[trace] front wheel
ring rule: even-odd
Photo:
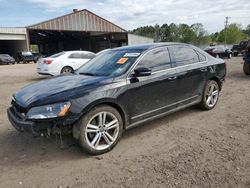
[[[203,93],[202,100],[200,104],[200,107],[205,110],[209,110],[213,109],[216,105],[218,101],[219,97],[219,87],[217,82],[213,80],[209,80],[206,84]]]
[[[250,75],[250,63],[244,62],[243,69],[243,70],[246,75]]]
[[[88,153],[93,155],[97,155],[102,154],[109,151],[116,145],[120,138],[122,134],[123,126],[123,122],[120,113],[115,109],[106,105],[96,107],[89,112],[85,115],[83,117],[81,121],[80,130],[80,136],[79,141],[80,145],[84,151]]]

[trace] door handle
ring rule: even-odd
[[[201,72],[206,72],[207,70],[207,68],[203,68],[199,70],[201,70]]]
[[[173,80],[177,79],[177,76],[173,76],[175,77],[169,77],[168,80]]]

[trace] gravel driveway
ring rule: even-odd
[[[147,187],[250,187],[250,78],[244,75],[242,69],[242,57],[226,60],[228,73],[226,82],[223,88],[217,107],[210,111],[202,111],[193,107],[187,109],[125,132],[122,139],[112,151],[106,154],[96,157],[89,156],[81,152],[80,149],[70,137],[63,137],[64,146],[61,148],[60,140],[55,137],[45,138],[34,138],[30,135],[20,134],[12,128],[6,117],[6,110],[9,105],[12,93],[27,84],[47,78],[37,75],[35,71],[35,64],[23,64],[4,66],[0,66],[0,166],[0,187],[42,187],[68,188],[83,187],[136,187],[140,188]]]

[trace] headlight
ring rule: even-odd
[[[71,104],[70,102],[63,102],[65,103],[60,103],[48,105],[36,107],[31,108],[28,112],[27,115],[28,119],[45,119],[50,118],[61,117],[65,116],[69,109]]]

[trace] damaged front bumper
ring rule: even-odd
[[[39,135],[44,132],[45,132],[53,127],[53,122],[49,121],[43,121],[39,122],[28,120],[13,107],[11,107],[7,109],[7,113],[9,121],[10,121],[14,128],[20,132],[28,132],[34,135]]]

